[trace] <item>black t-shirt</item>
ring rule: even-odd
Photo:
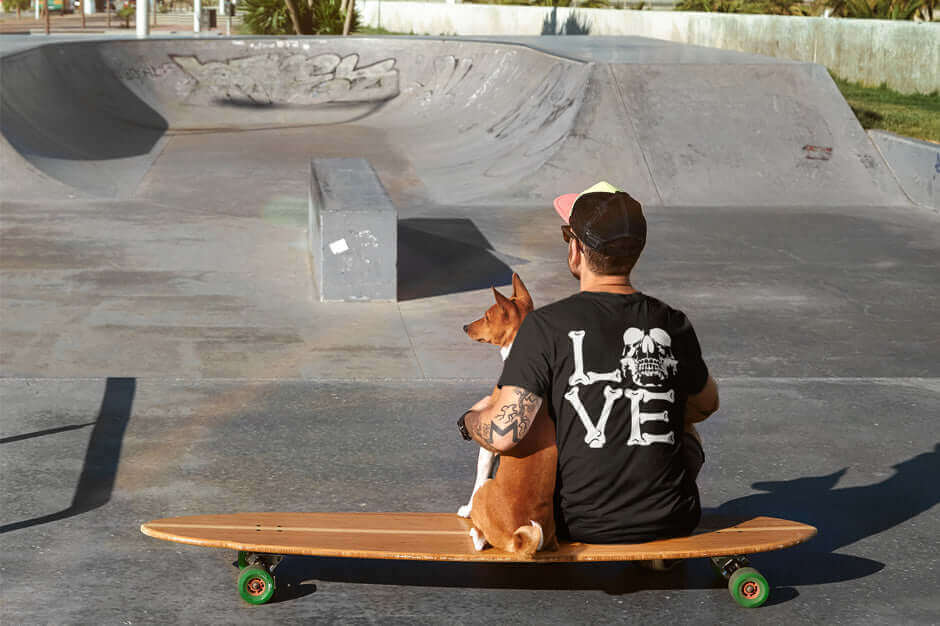
[[[581,292],[531,312],[521,324],[498,384],[517,386],[547,398],[549,413],[556,425],[559,455],[556,491],[556,521],[561,535],[589,543],[628,543],[689,534],[697,525],[701,512],[697,487],[681,462],[686,396],[701,392],[709,376],[694,329],[685,314],[643,293]]]

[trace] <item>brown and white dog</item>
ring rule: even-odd
[[[496,476],[490,480],[496,454],[481,447],[477,467],[476,480],[470,502],[458,509],[458,515],[471,518],[474,527],[470,532],[476,550],[482,550],[487,542],[496,548],[530,558],[539,550],[557,550],[553,512],[553,500],[557,467],[557,451],[554,425],[543,402],[529,432],[517,445],[501,455]],[[512,274],[513,295],[508,299],[493,288],[495,303],[483,317],[465,326],[464,330],[472,340],[498,345],[504,361],[507,357],[513,341],[526,315],[533,310],[532,299],[518,275]],[[495,387],[489,401],[495,401],[500,393]]]

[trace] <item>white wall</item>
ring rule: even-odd
[[[930,93],[940,88],[940,23],[832,18],[812,18],[760,15],[602,9],[576,9],[579,18],[588,20],[591,35],[634,35],[820,63],[842,78],[875,86],[885,82],[892,88],[903,93]],[[437,35],[541,35],[544,21],[553,9],[549,7],[356,0],[366,25],[383,27],[394,32]],[[559,7],[556,18],[562,24],[571,10]]]

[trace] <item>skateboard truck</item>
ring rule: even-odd
[[[743,555],[732,555],[728,556],[711,557],[711,561],[716,572],[725,579],[728,580],[735,571],[739,569],[750,565],[748,558]]]
[[[274,570],[284,557],[280,555],[265,554],[242,551],[237,552],[237,565],[240,570],[250,566],[257,566],[262,567],[272,574]]]

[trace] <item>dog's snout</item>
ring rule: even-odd
[[[464,325],[463,327],[463,331],[466,332],[468,332],[469,326],[470,325]]]

